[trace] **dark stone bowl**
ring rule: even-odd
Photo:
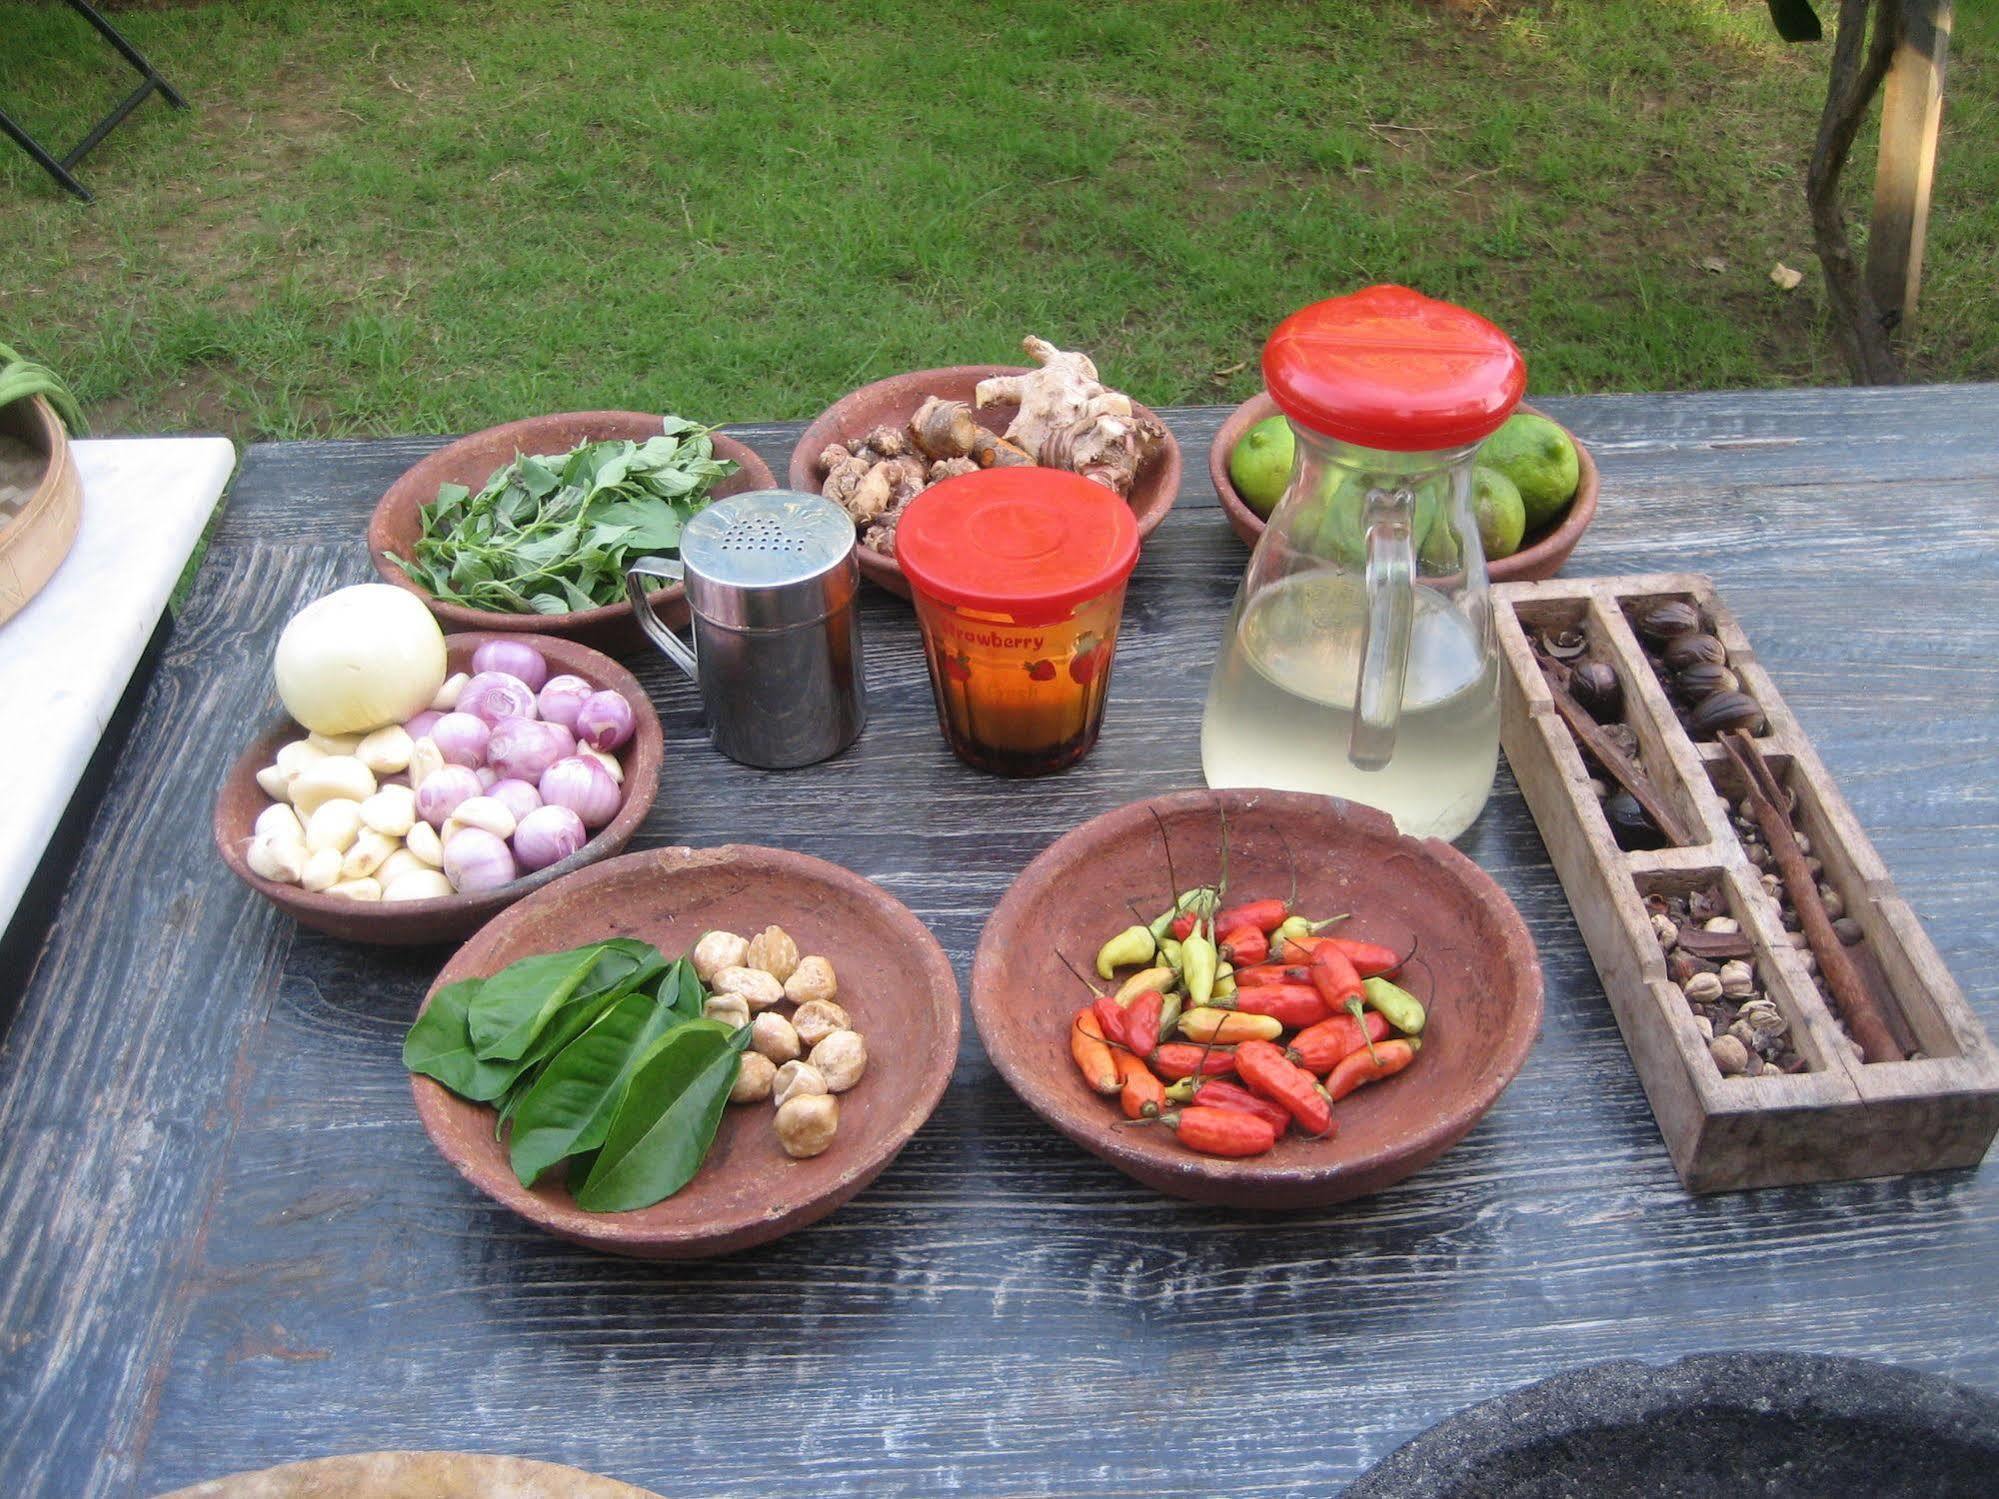
[[[1999,1398],[1947,1379],[1865,1360],[1823,1355],[1745,1352],[1694,1355],[1661,1369],[1626,1360],[1586,1366],[1460,1411],[1396,1451],[1346,1491],[1345,1499],[1775,1499],[1987,1499],[1999,1491]]]

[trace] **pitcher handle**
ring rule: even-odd
[[[649,590],[641,580],[649,578],[680,582],[684,575],[681,563],[676,559],[649,556],[636,559],[625,570],[625,585],[628,597],[641,630],[656,647],[680,668],[690,681],[699,682],[697,658],[693,650],[656,615],[647,596]]]
[[[1415,563],[1411,524],[1413,501],[1407,492],[1372,490],[1368,496],[1365,574],[1367,609],[1355,714],[1348,751],[1350,762],[1364,771],[1385,768],[1394,752],[1404,691],[1415,602]]]

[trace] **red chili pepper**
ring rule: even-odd
[[[1329,940],[1323,936],[1311,935],[1302,938],[1286,937],[1281,942],[1276,957],[1288,963],[1307,964],[1317,949]]]
[[[1173,938],[1183,942],[1192,935],[1205,918],[1200,910],[1191,908],[1181,912],[1174,919],[1170,929]]]
[[[1383,976],[1392,973],[1401,966],[1402,956],[1384,945],[1359,939],[1335,936],[1321,938],[1323,944],[1338,949],[1349,961],[1360,978]]]
[[[1311,984],[1309,966],[1304,964],[1288,964],[1267,962],[1249,967],[1237,967],[1235,977],[1238,989],[1286,984]]]
[[[1237,990],[1226,1002],[1242,1013],[1273,1016],[1288,1030],[1312,1026],[1326,1019],[1333,1011],[1328,1008],[1317,989],[1309,985],[1269,985]]]
[[[1348,1014],[1333,1015],[1301,1031],[1290,1040],[1287,1057],[1308,1071],[1322,1076],[1354,1052],[1364,1051],[1368,1040],[1380,1041],[1388,1036],[1392,1028],[1384,1017],[1372,1010],[1365,1013],[1365,1029]]]
[[[1268,953],[1268,939],[1265,933],[1253,926],[1240,925],[1231,929],[1218,925],[1217,929],[1226,932],[1219,947],[1220,960],[1232,963],[1260,963]]]
[[[1375,1048],[1373,1055],[1364,1049],[1353,1053],[1340,1062],[1327,1076],[1325,1088],[1332,1099],[1342,1099],[1360,1086],[1391,1076],[1409,1066],[1416,1056],[1417,1042],[1398,1039],[1384,1042]]]
[[[1322,1137],[1333,1128],[1330,1100],[1316,1078],[1291,1062],[1277,1046],[1269,1042],[1252,1041],[1239,1044],[1235,1060],[1236,1070],[1251,1091],[1285,1108],[1305,1133]]]
[[[1245,1157],[1265,1153],[1274,1146],[1277,1132],[1268,1121],[1251,1114],[1223,1108],[1192,1106],[1182,1110],[1161,1115],[1163,1122],[1176,1133],[1181,1142],[1197,1152],[1224,1157]]]
[[[1148,1058],[1153,1069],[1159,1076],[1175,1080],[1199,1075],[1218,1076],[1235,1071],[1234,1047],[1211,1046],[1187,1042],[1169,1042],[1159,1046]]]
[[[1120,1100],[1124,1113],[1130,1119],[1155,1118],[1165,1112],[1167,1100],[1164,1086],[1140,1057],[1128,1051],[1119,1051],[1112,1055],[1121,1080]]]
[[[1285,902],[1274,898],[1266,898],[1223,909],[1214,916],[1215,926],[1218,931],[1232,931],[1243,926],[1248,926],[1266,935],[1284,922],[1289,914]]]
[[[1093,1001],[1091,1008],[1104,1038],[1115,1045],[1130,1046],[1126,1011],[1110,995],[1100,994]]]
[[[1163,995],[1155,990],[1147,990],[1133,997],[1123,1009],[1124,1043],[1141,1057],[1149,1056],[1160,1043],[1165,1003]]]
[[[1310,968],[1313,982],[1329,1011],[1337,1012],[1344,1007],[1348,999],[1363,995],[1362,981],[1345,955],[1329,943],[1321,943],[1313,952]]]
[[[1268,1121],[1281,1137],[1291,1125],[1291,1117],[1287,1110],[1252,1093],[1236,1084],[1220,1078],[1198,1078],[1192,1080],[1191,1100],[1201,1105],[1232,1109],[1257,1116]]]

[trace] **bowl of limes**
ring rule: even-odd
[[[1597,511],[1598,473],[1589,451],[1567,429],[1525,403],[1481,447],[1474,472],[1474,503],[1491,581],[1534,580],[1553,576],[1562,568]],[[1283,494],[1291,470],[1293,437],[1288,424],[1267,392],[1260,392],[1231,413],[1217,433],[1209,450],[1209,473],[1232,529],[1247,546],[1255,547],[1266,518]]]

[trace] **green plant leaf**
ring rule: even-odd
[[[552,1058],[513,1113],[509,1160],[522,1185],[531,1187],[543,1172],[566,1157],[601,1146],[635,1067],[661,1036],[686,1020],[674,1009],[642,991],[627,991],[605,1009],[597,1020]]]
[[[514,1080],[518,1070],[512,1064],[487,1062],[476,1056],[468,1029],[469,1006],[484,982],[476,979],[459,981],[441,988],[413,1023],[403,1043],[403,1064],[409,1071],[431,1077],[464,1098],[483,1102],[499,1097]]]
[[[646,1207],[670,1197],[692,1179],[706,1157],[750,1037],[747,1025],[732,1032],[719,1023],[705,1019],[686,1021],[660,1038],[638,1065],[613,1118],[597,1160],[575,1194],[576,1203],[587,1211],[612,1212]]]
[[[483,1061],[510,1061],[525,1057],[539,1034],[572,999],[588,999],[663,971],[664,961],[654,948],[630,939],[615,939],[559,953],[539,955],[516,961],[485,981],[472,999],[468,1015],[468,1027],[474,1053]]]

